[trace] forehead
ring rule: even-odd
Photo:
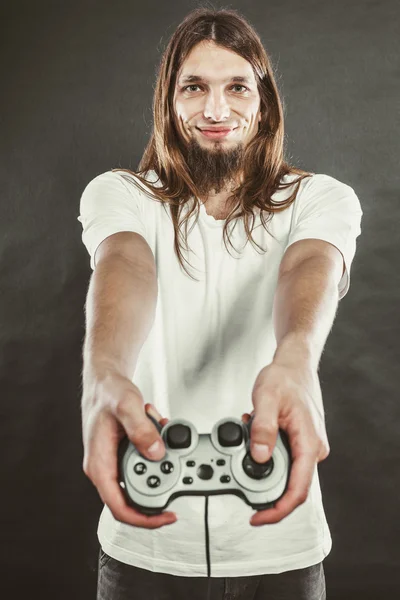
[[[234,78],[245,83],[255,83],[255,79],[253,69],[250,63],[241,56],[232,51],[210,42],[198,44],[193,48],[184,61],[178,74],[177,82],[182,83],[189,81],[201,80],[210,83],[221,81],[229,81]]]

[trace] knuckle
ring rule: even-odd
[[[115,413],[118,418],[122,418],[126,416],[131,413],[133,404],[133,398],[129,395],[124,395],[123,398],[119,399],[115,407]]]
[[[137,447],[141,447],[145,444],[148,437],[145,432],[141,429],[139,428],[135,428],[131,433],[130,438]]]
[[[136,446],[140,448],[147,448],[154,440],[155,436],[153,431],[147,427],[145,428],[140,427],[136,427],[132,434],[131,438]]]
[[[330,453],[329,449],[323,448],[321,452],[320,453],[320,460],[324,460],[328,457]]]
[[[84,461],[83,462],[82,469],[84,473],[89,479],[93,480],[93,471],[92,464],[93,463],[89,462],[89,459],[85,457]]]
[[[274,399],[278,399],[281,394],[281,388],[279,382],[272,380],[268,380],[268,382],[260,380],[262,381],[255,383],[253,390],[253,397],[265,398],[269,398],[270,401]]]
[[[326,440],[321,440],[318,445],[317,448],[316,454],[318,457],[318,461],[324,460],[328,457],[330,453],[330,449],[329,445]]]
[[[270,438],[275,436],[277,432],[278,426],[277,422],[273,421],[260,420],[260,419],[256,420],[255,418],[251,430],[251,434],[252,438],[261,439]]]
[[[123,516],[119,510],[109,506],[108,508],[109,508],[115,520],[119,521],[123,521]]]
[[[286,511],[280,513],[277,517],[275,522],[279,522],[281,521],[288,516],[289,513],[290,515],[290,512],[286,510]]]
[[[307,499],[308,495],[308,491],[307,490],[299,493],[297,497],[297,501],[298,505],[304,504]]]

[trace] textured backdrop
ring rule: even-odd
[[[101,172],[118,166],[136,169],[152,127],[151,106],[156,67],[166,43],[181,19],[199,4],[187,1],[40,1],[1,3],[1,64],[0,327],[0,437],[1,449],[0,546],[1,596],[18,600],[32,596],[47,600],[86,600],[95,596],[98,543],[95,530],[102,505],[95,488],[83,473],[80,415],[81,349],[84,333],[84,304],[91,271],[78,220],[80,195],[88,181]],[[399,315],[399,106],[400,86],[398,26],[400,16],[399,1],[245,0],[227,5],[215,1],[213,6],[238,9],[256,27],[274,64],[285,106],[287,158],[299,167],[330,175],[352,186],[360,199],[364,213],[348,294],[341,303],[321,361],[320,371],[331,454],[319,467],[325,509],[333,538],[333,552],[324,560],[329,600],[366,600],[398,596],[400,559],[398,495],[400,486]]]

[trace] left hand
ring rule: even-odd
[[[250,521],[250,525],[260,525],[279,522],[307,499],[316,463],[325,459],[329,454],[330,450],[326,432],[322,396],[317,370],[302,362],[297,364],[272,362],[261,370],[253,387],[252,398],[255,413],[251,430],[251,456],[258,462],[265,462],[270,458],[277,439],[278,428],[284,429],[288,436],[293,461],[287,490],[273,508],[254,513]],[[247,423],[251,415],[244,413],[241,419]],[[256,447],[255,444],[268,445],[268,451]]]

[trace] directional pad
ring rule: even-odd
[[[242,428],[239,424],[232,422],[226,422],[219,426],[218,431],[218,441],[221,446],[226,447],[238,446],[242,443],[243,437],[243,432]]]

